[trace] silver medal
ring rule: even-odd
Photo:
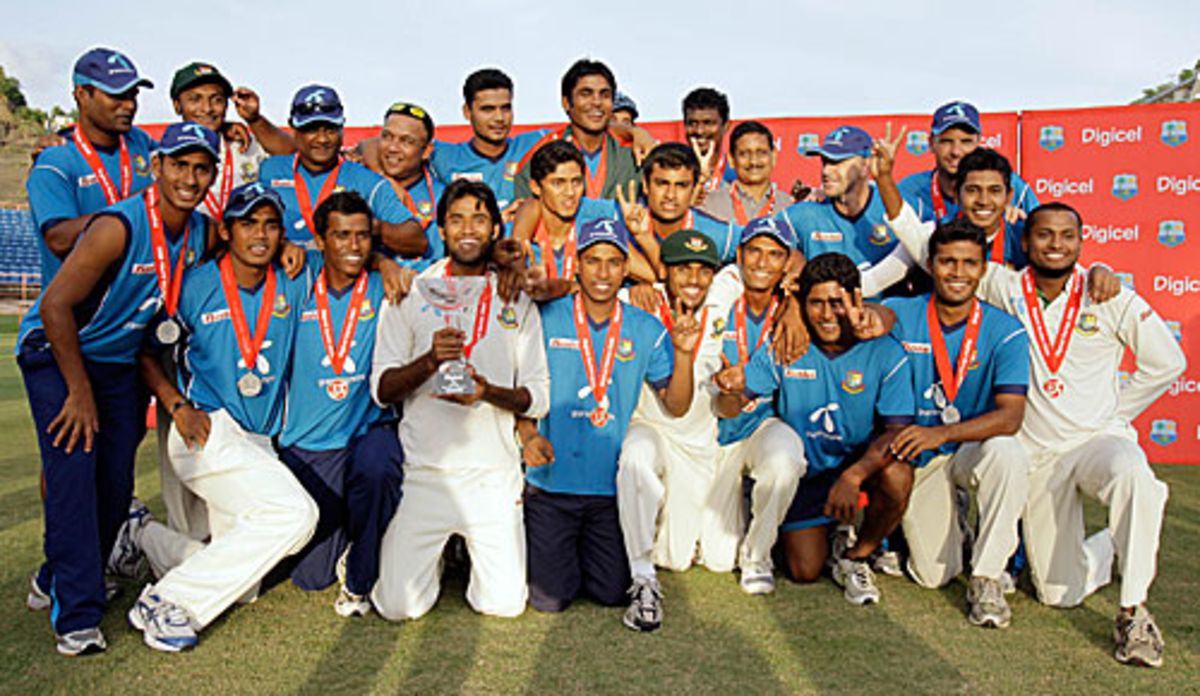
[[[941,419],[944,424],[949,425],[958,423],[961,419],[961,415],[958,409],[952,404],[948,404],[941,410]]]
[[[155,336],[160,343],[164,345],[173,345],[181,338],[181,330],[179,324],[169,317],[157,325],[155,332]]]
[[[251,398],[260,394],[263,386],[261,378],[253,373],[247,373],[238,380],[237,385],[239,392],[245,397]]]

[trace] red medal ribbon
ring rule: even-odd
[[[406,187],[396,185],[394,186],[402,202],[421,226],[423,230],[427,230],[433,220],[433,216],[423,216],[420,212],[415,200]],[[436,201],[431,175],[428,167],[423,167],[424,176],[424,180],[427,190],[429,200],[433,205]]]
[[[585,194],[588,198],[601,199],[607,176],[607,165],[609,146],[609,139],[606,133],[603,138],[599,162],[596,167],[595,175],[592,174],[585,161],[584,174],[586,181],[586,187]],[[572,137],[564,128],[559,137],[572,141]],[[586,161],[587,153],[584,153]]]
[[[463,353],[465,358],[469,359],[477,343],[487,334],[489,325],[490,309],[492,298],[492,287],[489,280],[477,303],[472,338],[468,343],[464,344]],[[451,277],[451,263],[447,262],[445,269],[445,277]]]
[[[161,213],[158,209],[158,184],[149,186],[144,194],[149,226],[156,274],[160,290],[162,294],[167,315],[174,316],[178,305],[190,233],[190,225],[185,225],[182,242],[173,271],[171,266]]]
[[[133,175],[129,150],[125,137],[121,136],[119,140],[119,161],[120,189],[115,185],[104,166],[98,153],[84,135],[82,127],[76,124],[73,130],[72,138],[81,155],[92,170],[101,188],[107,204],[111,205],[128,198],[131,192]]]
[[[1049,371],[1053,374],[1057,373],[1065,357],[1081,305],[1084,285],[1082,274],[1077,269],[1072,276],[1068,293],[1068,303],[1056,336],[1052,342],[1049,337],[1031,269],[1026,269],[1022,274],[1022,288],[1033,331],[1034,342]]]
[[[683,219],[683,223],[679,230],[695,229],[694,224],[694,217],[693,210],[689,208]],[[657,226],[652,216],[651,216],[649,221],[651,228],[657,238],[660,242],[666,238],[658,232]]]
[[[1003,265],[1005,260],[1004,256],[1005,248],[1005,244],[1006,224],[1003,218],[1002,212],[998,231],[991,241],[991,261],[995,263]]]
[[[276,279],[273,265],[268,268],[254,334],[250,335],[247,321],[242,304],[236,279],[233,272],[231,258],[227,252],[221,259],[218,265],[224,294],[227,302],[240,353],[248,370],[254,371],[258,354],[265,340],[272,314],[272,307],[275,295]]]
[[[534,241],[542,252],[542,259],[549,279],[558,279],[557,266],[554,259],[554,250],[543,222],[539,221],[534,237]],[[573,280],[575,276],[575,267],[577,243],[576,226],[573,223],[566,241],[563,246],[563,279]]]
[[[748,345],[747,316],[747,304],[744,295],[737,300],[735,307],[735,322],[736,336],[739,358],[739,364],[744,363],[748,360],[750,353]],[[766,312],[765,319],[755,346],[756,350],[761,346],[769,332],[774,320],[774,316],[779,302],[778,297],[772,297],[770,304]]]
[[[332,193],[336,185],[342,162],[339,156],[338,162],[329,172],[318,194],[317,200],[313,203],[306,183],[300,172],[300,162],[299,155],[295,156],[293,169],[295,190],[301,213],[311,235],[315,235],[315,226],[313,216],[313,211],[326,198]]]
[[[724,171],[726,167],[726,157],[727,153],[723,151],[719,160],[714,167],[712,173],[708,179],[703,185],[704,191],[712,191],[718,188],[723,178]]]
[[[595,352],[588,324],[588,319],[580,295],[576,294],[574,302],[574,316],[576,332],[579,342],[581,356],[589,386],[598,408],[606,412],[603,403],[613,376],[623,314],[621,302],[617,301],[610,316],[599,371],[595,363]]]
[[[931,180],[931,196],[933,208],[936,216],[935,222],[940,222],[947,214],[947,210],[944,198],[939,181],[938,170],[934,169],[932,173]]]
[[[224,149],[219,196],[215,195],[211,188],[205,194],[205,204],[212,217],[216,220],[222,220],[224,208],[227,204],[233,185],[234,174],[233,169],[233,150],[226,141],[222,143]]]
[[[978,300],[973,298],[971,311],[961,343],[956,368],[953,372],[948,351],[937,313],[934,297],[931,297],[927,306],[927,319],[937,372],[947,401],[953,403],[961,386],[966,378],[972,354],[975,348],[982,321],[982,305]]]
[[[335,347],[334,341],[333,326],[324,267],[317,279],[314,290],[320,331],[325,350],[335,374],[340,375],[351,348],[357,325],[362,303],[368,284],[368,274],[365,270],[361,272],[354,285],[349,306],[346,311],[342,328]]]
[[[739,187],[736,181],[731,184],[730,196],[733,210],[736,220],[739,225],[744,227],[749,221],[749,217],[742,202],[738,193]],[[777,188],[773,182],[770,187],[768,196],[764,204],[759,208],[758,213],[760,215],[770,214],[774,207]]]

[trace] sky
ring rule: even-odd
[[[931,112],[939,103],[962,97],[989,111],[1124,104],[1200,59],[1200,3],[1195,0],[1065,2],[1021,0],[978,2],[756,0],[670,2],[513,0],[503,3],[472,0],[345,2],[211,0],[164,10],[165,3],[131,0],[103,5],[69,0],[8,5],[0,32],[0,66],[20,79],[28,101],[35,107],[70,106],[70,70],[78,55],[98,44],[123,50],[157,87],[141,95],[138,120],[147,123],[174,120],[167,91],[174,70],[195,59],[212,62],[237,85],[249,85],[261,94],[264,113],[279,123],[285,121],[292,93],[313,81],[334,86],[342,96],[350,125],[376,125],[390,103],[402,99],[424,105],[438,123],[461,123],[461,81],[474,68],[502,67],[516,82],[515,107],[518,122],[562,121],[558,81],[569,64],[583,55],[603,60],[613,68],[620,88],[636,99],[643,120],[677,120],[683,95],[695,86],[712,85],[729,94],[734,118]]]

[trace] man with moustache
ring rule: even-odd
[[[774,136],[768,127],[757,121],[746,121],[739,124],[732,130],[729,140],[729,161],[737,177],[732,181],[723,181],[706,196],[700,210],[719,220],[731,221],[742,228],[752,219],[780,214],[794,202],[790,194],[781,190],[771,179],[776,163],[777,154]]]
[[[381,171],[412,216],[421,226],[426,237],[427,249],[418,261],[407,263],[422,269],[445,255],[435,218],[437,198],[445,187],[434,176],[428,162],[433,150],[434,122],[429,113],[420,106],[404,102],[395,102],[386,111],[379,141],[379,152]]]

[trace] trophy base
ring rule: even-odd
[[[465,361],[449,361],[441,364],[434,379],[433,391],[435,395],[459,395],[470,396],[475,395],[476,385]]]

